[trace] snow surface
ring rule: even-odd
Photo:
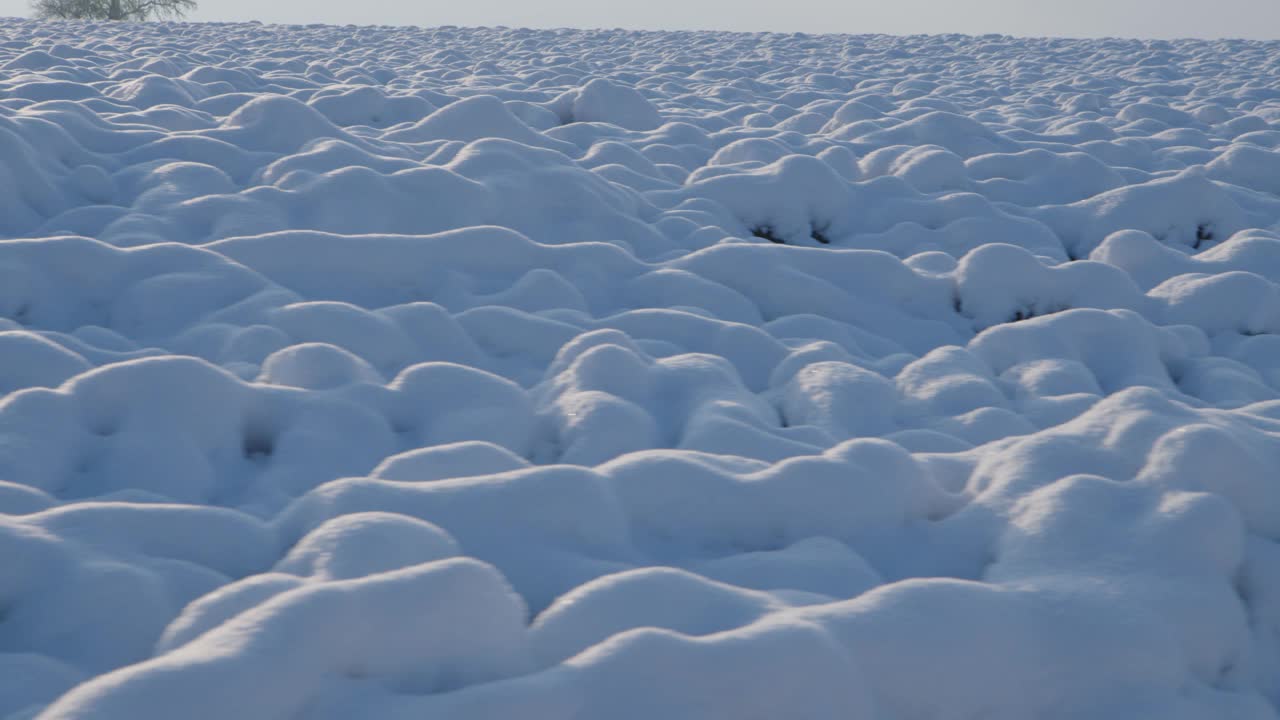
[[[337,718],[1067,720],[1264,720],[1278,717],[1280,687],[1280,43],[1019,40],[1003,37],[887,37],[156,24],[63,24],[5,20],[0,26],[0,718]]]

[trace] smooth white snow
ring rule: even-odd
[[[434,29],[307,26],[49,23],[0,21],[0,718],[613,719],[1264,720],[1280,717],[1280,43]]]

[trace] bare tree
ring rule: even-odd
[[[36,17],[44,19],[141,21],[156,19],[179,19],[197,7],[197,0],[32,0],[32,7]]]

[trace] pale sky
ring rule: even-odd
[[[202,0],[192,20],[257,20],[268,23],[304,23],[556,27],[618,27],[644,29],[717,29],[747,31],[877,33],[999,33],[1015,35],[1088,37],[1109,36],[1156,38],[1191,37],[1238,37],[1280,39],[1280,0],[1017,0],[707,0],[525,0],[463,0],[417,2],[402,0]],[[27,0],[0,0],[0,16],[28,15]]]

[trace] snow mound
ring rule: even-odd
[[[630,130],[652,130],[661,124],[661,117],[657,109],[642,95],[634,89],[603,78],[595,78],[580,89],[573,98],[571,114],[573,122],[599,122],[612,124]]]

